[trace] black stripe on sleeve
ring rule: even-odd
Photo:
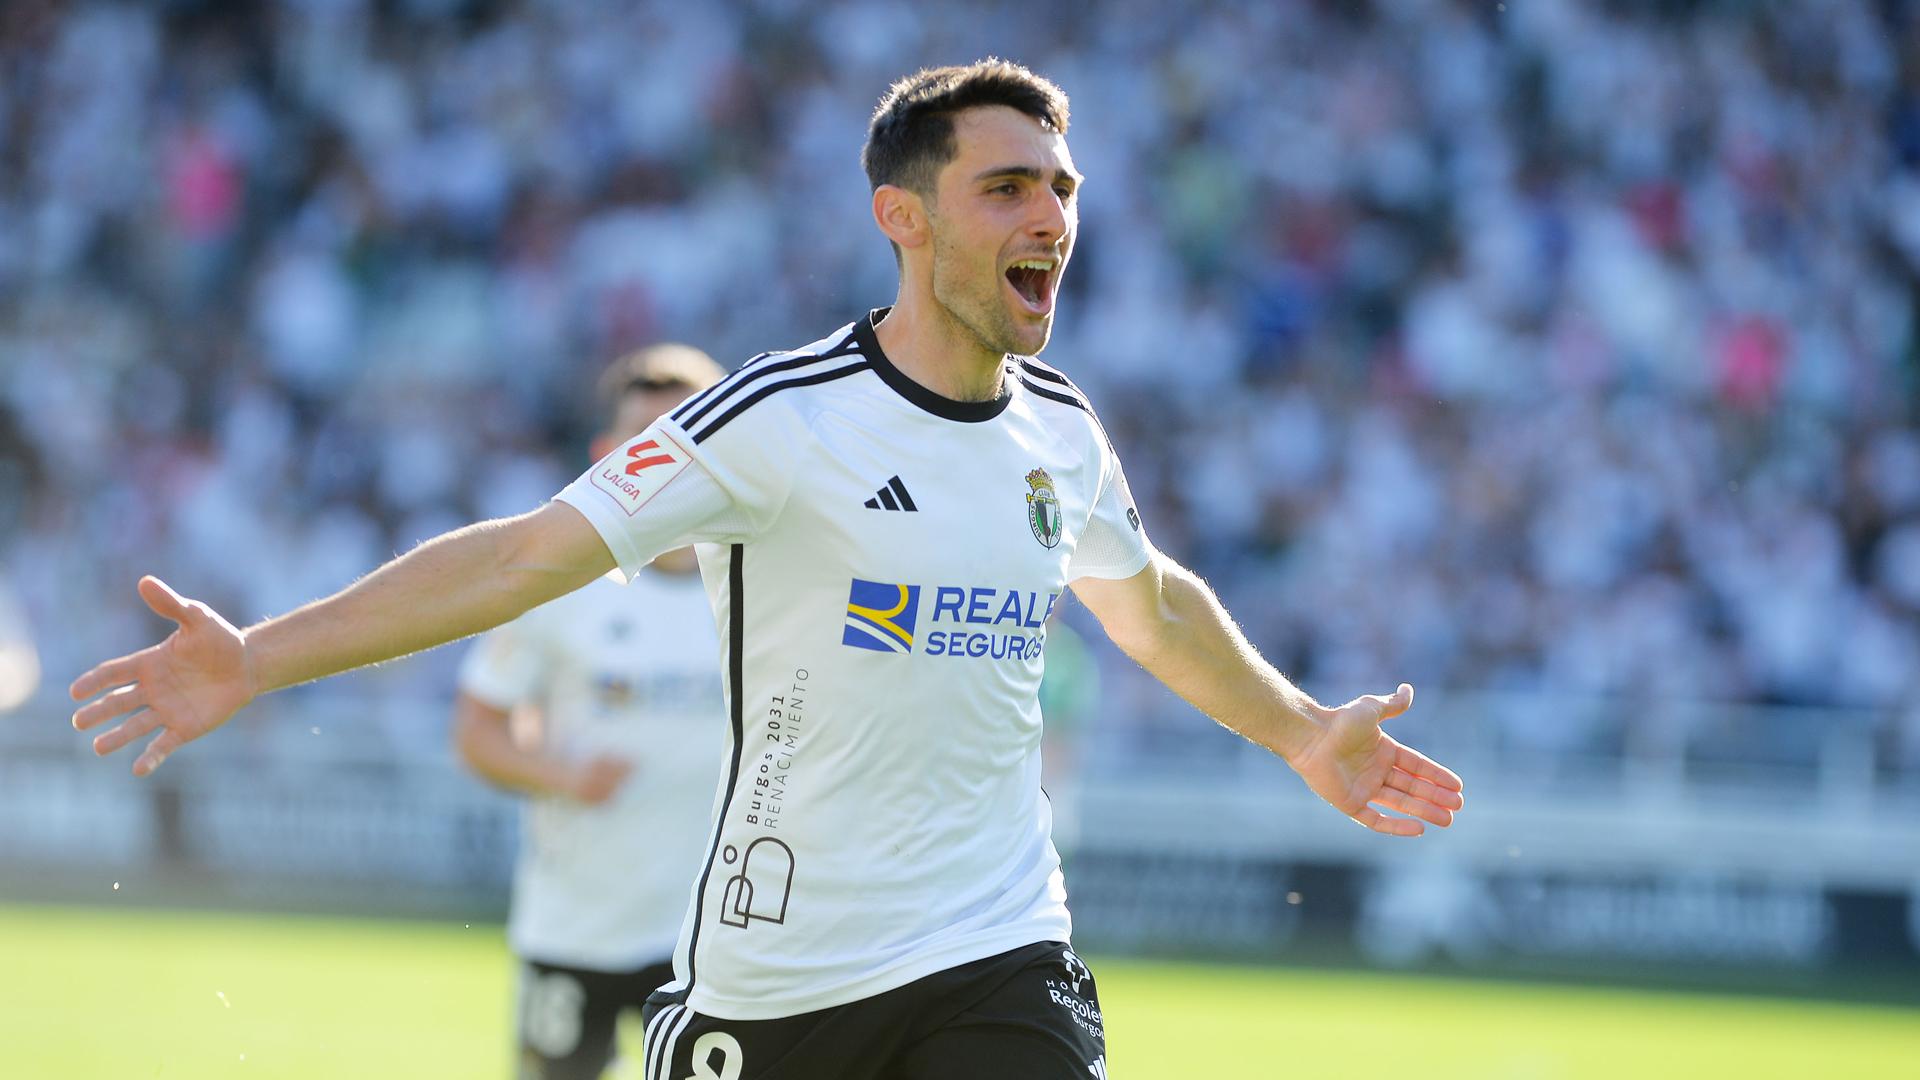
[[[1055,383],[1071,388],[1077,392],[1079,388],[1061,373],[1038,362],[1022,357],[1019,361],[1021,367],[1028,373],[1046,381]]]
[[[738,402],[707,425],[703,430],[692,434],[693,442],[697,445],[712,435],[733,419],[766,397],[781,390],[795,387],[820,384],[870,370],[870,364],[863,358],[852,364],[844,367],[811,373],[805,376],[779,381],[762,387]]]
[[[1022,357],[1018,359],[1020,369],[1026,374],[1054,385],[1052,388],[1059,392],[1065,392],[1077,396],[1090,407],[1091,400],[1084,390],[1058,370],[1031,359]]]
[[[778,354],[770,350],[751,357],[737,369],[724,376],[716,383],[689,396],[670,413],[670,418],[678,422],[699,403],[720,392],[733,380],[768,358]]]
[[[819,363],[858,352],[858,344],[851,337],[823,353],[801,355],[791,359],[757,365],[750,370],[745,368],[721,388],[683,416],[677,412],[673,417],[683,428],[689,430],[715,408],[750,384],[774,374]]]
[[[915,513],[918,509],[898,475],[894,475],[888,482],[888,486],[897,497],[904,510]]]
[[[1020,358],[1019,362],[1022,369],[1038,378],[1066,387],[1069,392],[1077,396],[1078,400],[1070,400],[1049,392],[1022,378],[1023,384],[1036,393],[1063,401],[1085,411],[1094,421],[1109,449],[1117,458],[1118,454],[1111,437],[1100,423],[1085,392],[1059,371],[1030,358]]]
[[[1092,415],[1091,406],[1081,398],[1042,387],[1024,376],[1020,376],[1019,380],[1026,389],[1038,396],[1046,398],[1075,407]]]
[[[687,986],[690,990],[695,983],[697,950],[701,926],[707,899],[707,888],[726,822],[726,817],[737,786],[744,744],[744,683],[743,660],[744,632],[743,605],[744,601],[743,544],[731,544],[729,556],[728,673],[730,703],[730,719],[733,747],[726,783],[713,830],[713,837],[695,894],[695,919],[689,937],[687,956]]]

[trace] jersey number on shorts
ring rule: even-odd
[[[692,1053],[694,1072],[684,1080],[738,1080],[742,1070],[744,1055],[741,1046],[732,1035],[721,1031],[713,1031],[701,1035],[695,1042]],[[713,1071],[710,1058],[715,1049],[720,1051],[721,1059],[719,1072]]]
[[[538,974],[530,971],[525,986],[522,1008],[523,1036],[528,1044],[544,1057],[556,1059],[568,1057],[578,1048],[582,1033],[585,990],[577,979],[565,973]]]

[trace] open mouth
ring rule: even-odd
[[[1037,259],[1018,260],[1010,266],[1005,273],[1008,282],[1030,311],[1036,314],[1046,314],[1051,308],[1052,287],[1055,265],[1051,260]]]

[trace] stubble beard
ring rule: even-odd
[[[1036,355],[1044,348],[1050,335],[1050,322],[1043,325],[1041,338],[1030,352],[1022,348],[1020,337],[1000,290],[1001,278],[991,275],[981,284],[952,271],[965,262],[937,230],[934,245],[933,298],[954,324],[971,336],[983,352],[996,358],[1006,355]]]

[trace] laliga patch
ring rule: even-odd
[[[627,445],[604,458],[595,467],[591,480],[592,485],[610,495],[629,517],[635,514],[688,465],[692,458],[668,436],[657,429],[650,429]]]

